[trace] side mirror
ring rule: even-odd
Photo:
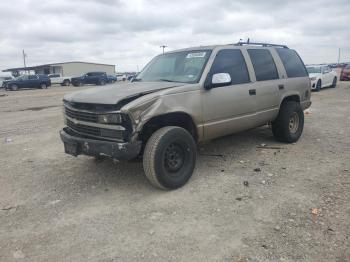
[[[231,83],[231,78],[229,74],[227,73],[217,73],[212,76],[212,84],[215,85],[226,85]]]
[[[212,75],[212,78],[208,80],[204,87],[208,90],[212,88],[224,86],[230,85],[231,83],[231,78],[229,74],[227,73],[219,73]]]

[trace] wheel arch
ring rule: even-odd
[[[280,106],[284,105],[282,104],[288,101],[292,101],[300,103],[301,99],[300,100],[300,95],[298,94],[288,94],[290,95],[286,95],[285,98],[284,96],[281,102]]]
[[[154,116],[144,123],[140,130],[139,135],[139,139],[145,143],[154,132],[163,127],[168,126],[176,126],[181,127],[188,131],[193,137],[196,142],[198,141],[198,131],[192,116],[185,112],[177,111],[175,112],[171,112],[155,116]]]

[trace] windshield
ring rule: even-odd
[[[28,79],[28,75],[22,75],[16,78],[18,80],[27,80]]]
[[[157,82],[160,81],[173,82],[194,83],[198,82],[211,52],[210,50],[205,50],[195,51],[185,51],[166,54],[160,55],[154,58],[138,75],[134,80],[135,81]]]
[[[321,67],[306,67],[309,74],[314,73],[321,73]]]

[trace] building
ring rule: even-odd
[[[108,74],[115,74],[115,66],[116,65],[85,62],[75,61],[67,62],[47,64],[41,65],[24,67],[14,68],[3,70],[3,72],[11,72],[15,76],[23,74],[32,72],[36,74],[60,74],[63,76],[80,76],[88,72],[105,72]]]

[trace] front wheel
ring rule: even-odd
[[[277,140],[281,142],[292,143],[297,141],[300,137],[302,133],[304,124],[304,114],[300,105],[299,102],[289,101],[283,103],[281,107],[278,115],[276,120],[272,124],[272,131],[274,136]]]
[[[41,89],[47,89],[47,85],[45,83],[41,83],[40,86]]]
[[[16,84],[10,86],[10,88],[11,91],[17,91],[19,89],[18,86],[19,85],[14,85]]]
[[[162,189],[174,189],[182,187],[191,177],[195,167],[197,151],[196,150],[196,144],[192,136],[189,132],[182,128],[174,126],[167,126],[169,127],[164,127],[156,131],[149,139],[144,150],[143,163],[145,174],[152,185]]]

